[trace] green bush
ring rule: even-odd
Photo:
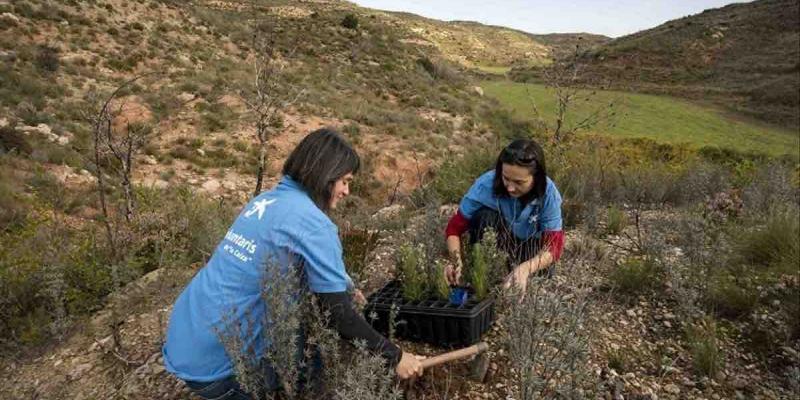
[[[626,213],[615,206],[608,207],[607,216],[607,220],[606,233],[612,235],[619,235],[625,228],[629,224],[628,218]]]
[[[213,251],[232,219],[235,211],[228,206],[196,194],[187,188],[173,188],[168,191],[137,189],[138,211],[134,224],[117,223],[117,233],[127,239],[118,238],[115,259],[106,242],[102,223],[89,221],[79,226],[67,226],[59,215],[31,213],[22,224],[11,226],[0,232],[0,335],[0,345],[32,344],[58,333],[57,327],[62,327],[74,317],[96,310],[113,290],[155,268],[203,262]],[[114,205],[118,199],[112,193],[108,198]],[[40,192],[37,197],[46,196]]]
[[[686,338],[689,349],[692,356],[692,364],[696,373],[714,378],[723,366],[724,356],[719,344],[717,324],[711,319],[706,319],[691,325],[686,330]]]
[[[738,282],[732,277],[726,275],[720,274],[711,279],[706,297],[706,302],[712,309],[718,315],[730,318],[735,318],[748,315],[754,310],[758,303],[758,293],[749,283],[745,283],[744,280]]]
[[[457,203],[479,176],[483,173],[494,168],[494,164],[498,153],[492,149],[470,149],[460,158],[449,158],[435,171],[435,175],[431,185],[432,188],[445,203]]]
[[[610,282],[613,288],[624,294],[631,295],[640,294],[652,289],[659,284],[659,275],[657,266],[651,259],[643,259],[633,258],[627,260],[613,270],[609,276]]]
[[[363,278],[362,274],[367,265],[368,257],[372,251],[376,248],[380,235],[378,231],[371,231],[364,229],[350,229],[342,233],[342,244],[345,264],[348,273],[353,279],[357,281]]]
[[[36,59],[36,66],[43,71],[50,73],[55,72],[59,69],[60,65],[60,61],[58,49],[48,46],[43,45],[38,48]]]
[[[348,29],[354,30],[358,29],[359,22],[357,17],[354,14],[350,13],[352,14],[347,14],[342,20],[340,25]]]
[[[399,248],[397,262],[402,284],[403,297],[408,301],[420,301],[424,299],[427,291],[427,275],[425,272],[426,265],[425,264],[424,250],[417,246],[405,244]]]
[[[737,261],[743,264],[778,270],[787,273],[797,273],[800,263],[800,219],[796,210],[777,210],[766,215],[766,220],[763,227],[750,230],[744,230],[735,240],[734,250]]]

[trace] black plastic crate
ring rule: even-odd
[[[415,302],[408,302],[403,299],[401,284],[397,281],[392,281],[369,297],[364,312],[366,318],[377,331],[388,334],[391,308],[393,304],[397,305],[398,311],[395,321],[395,333],[397,337],[413,341],[424,342],[443,347],[458,347],[467,346],[478,342],[483,334],[490,328],[494,318],[494,300],[490,298],[480,301],[470,298],[462,305],[453,305],[448,300],[431,299]]]

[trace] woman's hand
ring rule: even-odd
[[[529,273],[529,270],[526,263],[523,263],[516,266],[512,271],[506,278],[503,285],[503,289],[507,290],[511,288],[512,285],[517,287],[521,292],[520,303],[524,298],[526,291]]]
[[[367,299],[366,298],[363,294],[360,289],[355,289],[352,294],[352,299],[355,304],[359,307],[365,307],[367,303]]]
[[[419,357],[411,353],[403,352],[401,358],[400,362],[396,365],[396,373],[400,379],[407,379],[415,377],[422,376],[423,372],[423,368],[421,363]]]
[[[460,256],[457,254],[452,257],[450,262],[445,266],[444,271],[445,277],[449,284],[454,285],[458,285],[461,277],[463,264]]]

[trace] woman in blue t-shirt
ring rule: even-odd
[[[530,274],[554,274],[553,265],[560,257],[564,242],[561,211],[561,195],[552,180],[547,176],[545,158],[542,148],[532,140],[519,139],[514,141],[502,150],[497,159],[495,168],[480,176],[461,200],[458,210],[451,218],[446,229],[447,247],[453,262],[445,271],[448,280],[453,284],[458,283],[463,265],[460,252],[462,234],[468,231],[471,245],[480,241],[487,227],[494,229],[498,236],[498,247],[509,255],[509,271],[504,283],[505,288],[515,285],[524,292]]]
[[[266,269],[277,264],[284,270],[292,265],[301,265],[304,282],[323,307],[330,312],[329,323],[343,339],[364,341],[369,349],[382,355],[401,379],[422,375],[422,365],[413,354],[404,352],[373,329],[353,308],[351,302],[352,282],[345,269],[337,227],[327,215],[349,192],[349,185],[360,164],[359,156],[340,135],[331,129],[320,129],[306,136],[292,152],[283,167],[283,177],[275,188],[257,196],[246,205],[229,229],[205,267],[199,271],[177,299],[172,311],[163,352],[165,368],[184,381],[194,393],[205,399],[249,399],[235,376],[236,367],[226,346],[225,332],[230,328],[247,327],[247,332],[235,331],[256,354],[245,354],[261,362],[264,377],[263,385],[266,391],[277,391],[279,387],[275,368],[266,361],[264,354],[271,342],[263,330],[269,311],[262,296],[262,286],[269,275],[265,275]]]

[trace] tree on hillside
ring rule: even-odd
[[[132,122],[120,117],[126,106],[125,102],[120,100],[120,93],[142,79],[145,75],[139,75],[125,82],[119,86],[108,96],[99,100],[96,94],[90,94],[90,102],[97,103],[97,110],[94,114],[87,117],[92,126],[93,162],[98,186],[98,194],[109,247],[114,252],[116,248],[115,228],[113,229],[106,195],[107,189],[119,186],[122,190],[124,200],[123,211],[126,222],[131,222],[135,214],[135,194],[133,188],[132,178],[135,164],[135,157],[138,153],[147,143],[152,132],[152,126],[145,124]],[[117,178],[117,182],[107,182],[107,172],[112,172]]]
[[[253,66],[253,78],[252,85],[241,94],[251,115],[255,120],[255,135],[258,142],[258,159],[256,171],[256,184],[253,196],[258,195],[262,190],[263,182],[267,159],[267,150],[270,140],[282,125],[281,112],[297,102],[304,92],[293,86],[287,86],[283,78],[288,64],[288,59],[294,54],[294,49],[283,55],[276,46],[274,38],[275,30],[274,23],[266,20],[253,20],[252,47],[254,51]]]
[[[551,65],[542,69],[542,76],[545,86],[553,91],[556,102],[556,106],[552,123],[542,115],[532,95],[528,96],[531,100],[535,120],[553,143],[557,145],[579,132],[591,129],[599,124],[611,122],[616,114],[616,99],[609,102],[599,102],[597,96],[597,90],[592,88],[587,83],[585,77],[581,76],[582,70],[580,45],[576,45],[574,54],[566,59],[554,59]],[[590,112],[576,117],[574,108],[579,103],[593,104]]]

